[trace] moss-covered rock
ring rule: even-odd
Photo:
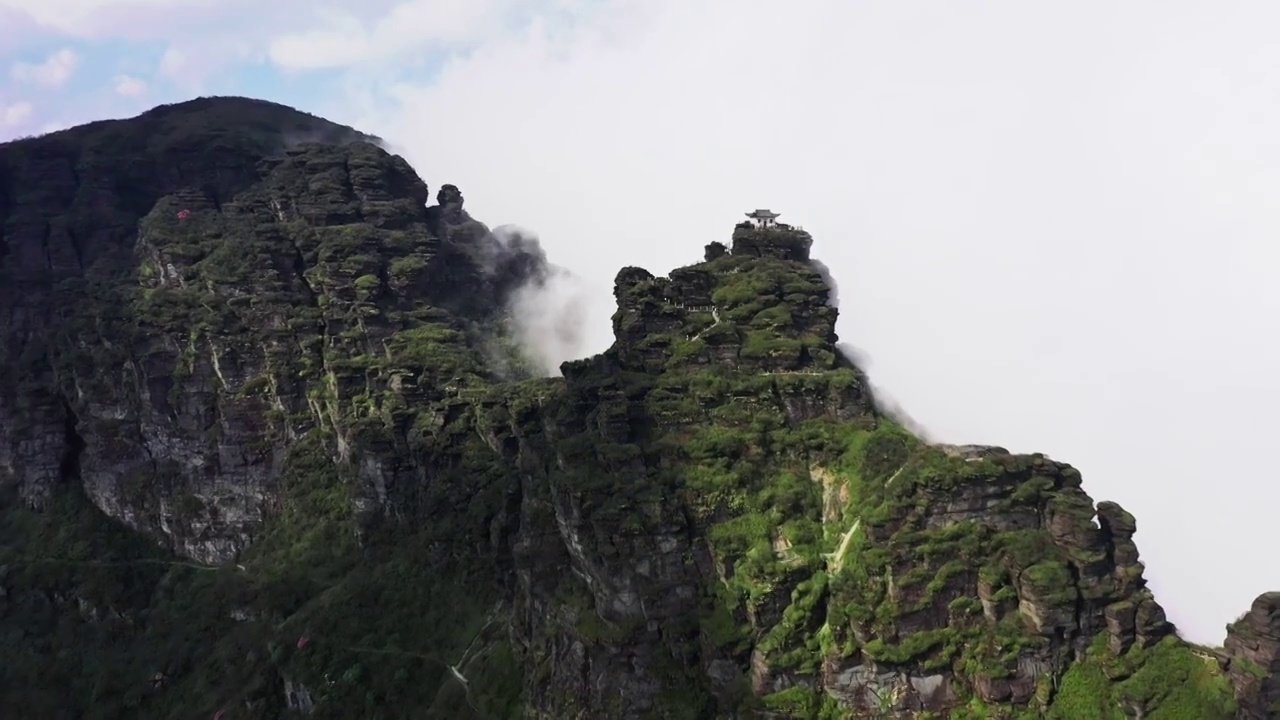
[[[1142,578],[1133,517],[1113,503],[1092,503],[1072,466],[990,447],[928,445],[878,410],[864,373],[835,348],[837,311],[807,233],[784,225],[735,227],[730,246],[711,242],[702,261],[660,277],[633,267],[616,275],[615,343],[603,354],[563,364],[563,378],[534,378],[505,323],[508,299],[547,270],[537,248],[498,239],[465,212],[459,188],[443,185],[430,207],[427,187],[406,163],[354,132],[273,104],[212,98],[0,148],[0,494],[0,714],[28,717],[278,717],[294,711],[320,718],[1192,718],[1261,717],[1280,653],[1269,600],[1238,624],[1220,657],[1180,641]]]

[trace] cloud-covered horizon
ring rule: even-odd
[[[941,442],[993,444],[1074,463],[1094,500],[1117,500],[1138,518],[1137,540],[1152,588],[1187,638],[1213,644],[1259,592],[1280,588],[1280,573],[1268,562],[1272,513],[1280,493],[1268,474],[1280,387],[1279,284],[1280,156],[1272,129],[1280,125],[1280,48],[1271,37],[1280,6],[1256,0],[1222,6],[1167,0],[1069,3],[802,0],[784,5],[754,0],[422,0],[250,5],[243,0],[0,0],[0,139],[137,111],[202,94],[244,94],[283,102],[384,137],[434,186],[456,183],[472,215],[493,227],[512,222],[536,232],[549,258],[588,283],[581,306],[590,351],[608,344],[612,277],[620,266],[638,265],[660,274],[698,259],[706,242],[727,237],[744,210],[768,206],[815,235],[814,252],[840,286],[840,338],[867,353],[871,379]]]

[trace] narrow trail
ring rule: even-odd
[[[711,310],[714,323],[713,324],[696,334],[691,340],[696,340],[701,339],[703,335],[717,327],[721,322],[720,316],[718,310],[714,305]]]
[[[810,375],[814,376],[827,374],[823,371],[795,370],[766,370],[759,373],[762,375]]]
[[[885,487],[889,487],[902,473],[906,468],[907,464],[905,463],[885,482]]]
[[[853,537],[860,527],[861,518],[857,518],[850,528],[842,536],[840,543],[834,552],[823,555],[828,561],[829,572],[833,574],[839,573],[843,566],[844,560]],[[909,461],[902,464],[885,482],[885,488],[889,487],[904,471],[910,465]]]
[[[465,701],[478,718],[486,718],[485,714],[476,705],[472,697],[470,681],[463,672],[466,668],[468,657],[484,633],[495,621],[491,617],[478,629],[473,638],[456,663],[451,664],[437,655],[397,649],[364,647],[335,644],[330,646],[358,653],[413,657],[426,660],[443,665],[463,689]],[[444,689],[443,683],[437,692],[437,698]]]
[[[836,574],[840,572],[842,568],[845,555],[854,535],[860,527],[861,518],[858,518],[849,529],[843,535],[840,543],[834,552],[825,555],[829,562],[829,566],[831,574]]]

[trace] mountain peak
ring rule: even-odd
[[[6,653],[0,715],[158,718],[197,715],[356,717],[840,718],[1115,717],[1262,718],[1275,697],[1277,596],[1263,595],[1216,652],[1182,642],[1143,577],[1133,516],[1114,503],[1092,501],[1072,465],[991,446],[930,445],[877,409],[866,374],[837,349],[835,289],[808,233],[761,208],[704,247],[703,260],[662,275],[630,266],[615,275],[614,343],[602,354],[562,364],[563,379],[533,372],[515,324],[552,271],[535,236],[473,219],[457,186],[443,183],[434,195],[410,165],[365,134],[280,105],[243,98],[204,98],[0,146],[0,649]]]

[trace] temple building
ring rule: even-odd
[[[766,209],[758,209],[745,215],[756,222],[756,227],[763,228],[772,226],[779,214]]]
[[[808,262],[812,237],[801,228],[777,222],[779,214],[767,209],[757,209],[745,214],[748,219],[735,226],[730,254],[741,256],[770,257],[792,261]],[[706,257],[708,261],[723,254],[718,250],[708,247]]]

